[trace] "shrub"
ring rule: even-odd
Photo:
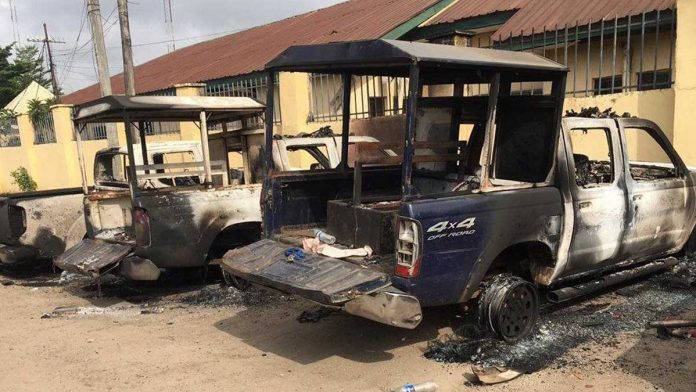
[[[31,176],[26,168],[20,166],[20,167],[10,173],[10,174],[13,179],[13,184],[15,184],[19,187],[21,192],[32,192],[37,190],[38,186]]]

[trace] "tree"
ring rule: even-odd
[[[20,91],[27,87],[32,81],[36,81],[37,83],[50,90],[52,88],[48,70],[44,69],[43,62],[43,57],[41,57],[36,46],[26,46],[16,47],[13,65],[15,72],[15,76],[13,81],[16,89]]]
[[[15,88],[11,82],[14,77],[14,71],[9,60],[12,54],[13,44],[4,47],[0,46],[0,107],[3,107],[16,96]]]
[[[48,76],[49,72],[44,68],[43,61],[38,49],[34,46],[27,46],[15,47],[15,43],[4,47],[0,46],[0,107],[4,107],[10,101],[33,81],[35,81],[45,87],[50,89],[51,83]]]

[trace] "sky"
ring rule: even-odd
[[[43,38],[43,22],[47,24],[49,35],[53,40],[66,42],[52,44],[58,82],[64,93],[69,93],[97,82],[90,27],[86,14],[85,0],[0,0],[0,45],[7,45],[18,40],[22,45],[31,44],[26,40]],[[345,0],[171,0],[175,47],[179,48],[227,34],[338,3]],[[134,61],[136,65],[167,53],[171,38],[165,22],[164,0],[129,0],[130,24]],[[100,0],[110,72],[113,76],[122,70],[120,38],[116,0]],[[12,5],[16,11],[11,13]]]

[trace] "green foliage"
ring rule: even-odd
[[[44,68],[43,61],[38,49],[34,46],[25,46],[15,47],[15,43],[5,46],[0,46],[0,107],[4,107],[9,102],[33,81],[35,81],[45,87],[51,89],[51,84],[49,76],[49,71]]]
[[[22,192],[32,192],[37,190],[38,186],[29,173],[25,167],[20,166],[20,167],[10,173],[10,175],[13,179],[13,184],[16,184]]]
[[[9,131],[10,121],[18,115],[17,113],[12,110],[8,109],[0,109],[0,135],[4,135]]]
[[[43,119],[50,115],[50,106],[54,104],[54,100],[45,100],[31,99],[27,104],[28,114],[31,120],[35,123],[42,119]]]

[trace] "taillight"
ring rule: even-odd
[[[150,235],[150,219],[148,214],[146,210],[142,208],[134,208],[133,213],[133,220],[136,239],[136,245],[141,246],[146,246],[150,245],[151,240]]]
[[[398,234],[396,246],[397,254],[397,260],[394,273],[398,276],[407,278],[416,277],[419,273],[421,261],[421,239],[420,226],[418,222],[413,220],[399,217],[397,222],[398,230]]]

